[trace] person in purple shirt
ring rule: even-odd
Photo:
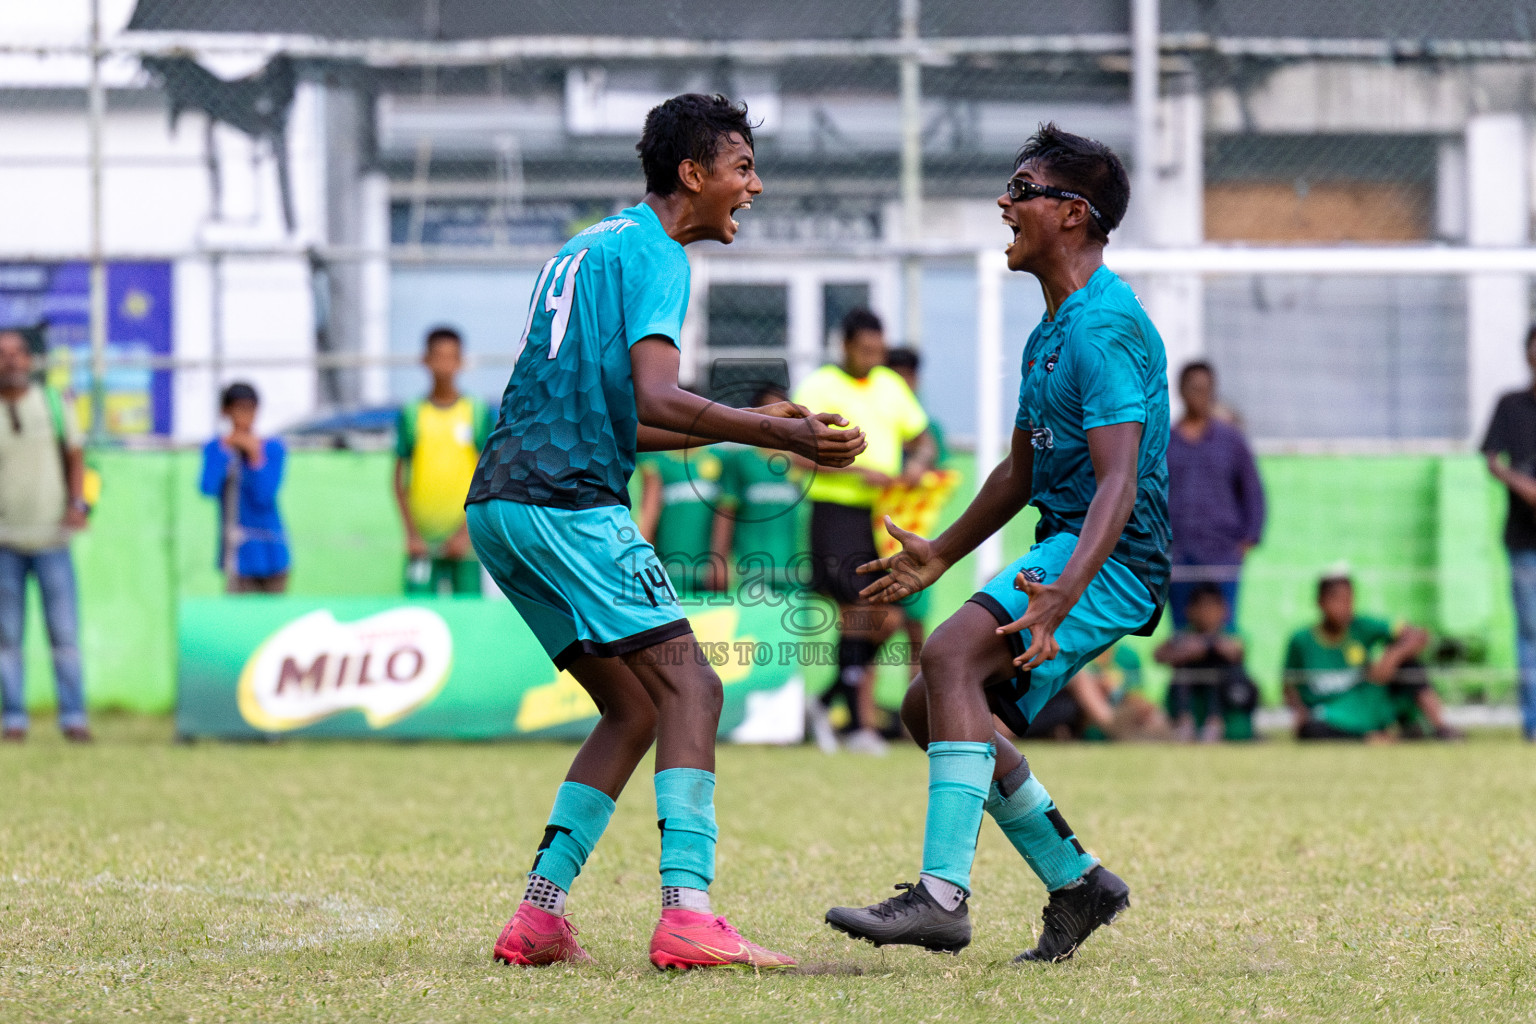
[[[1241,563],[1249,550],[1260,542],[1265,519],[1265,497],[1255,461],[1244,436],[1235,426],[1215,417],[1215,373],[1209,362],[1195,361],[1180,369],[1179,390],[1186,412],[1171,432],[1168,451],[1172,576],[1168,606],[1177,629],[1187,626],[1186,605],[1200,583],[1215,583],[1222,590],[1228,609],[1228,627],[1234,623]]]
[[[286,452],[283,443],[275,438],[261,438],[253,431],[259,399],[253,386],[239,381],[228,386],[222,395],[222,411],[232,427],[228,434],[213,439],[204,446],[200,491],[218,502],[220,515],[219,567],[225,573],[227,593],[281,593],[286,591],[290,561],[285,531],[277,505],[277,494],[282,481]]]

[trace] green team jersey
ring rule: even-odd
[[[949,452],[944,431],[941,425],[936,419],[930,418],[928,432],[934,443],[936,451],[933,465],[935,469],[945,468],[949,459]]]
[[[660,480],[662,498],[653,547],[676,587],[692,590],[702,586],[710,554],[712,525],[721,494],[722,459],[711,449],[695,449],[687,451],[647,452],[637,457],[637,468],[643,473],[654,472]]]
[[[1123,644],[1117,644],[1111,649],[1110,668],[1120,674],[1121,680],[1115,699],[1118,700],[1128,693],[1141,691],[1143,687],[1143,667],[1140,657],[1133,649]]]
[[[792,561],[802,548],[799,509],[804,492],[787,457],[781,452],[734,444],[719,446],[723,467],[721,497],[735,519],[732,549],[732,568],[742,582],[781,587],[790,582]]]
[[[1386,687],[1369,682],[1365,674],[1374,652],[1394,641],[1397,631],[1385,621],[1357,616],[1349,625],[1342,640],[1336,644],[1328,642],[1317,627],[1300,630],[1293,635],[1288,645],[1285,662],[1285,682],[1295,687],[1302,700],[1319,721],[1348,732],[1362,734],[1388,728],[1396,719],[1396,710]]]

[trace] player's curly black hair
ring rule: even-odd
[[[682,187],[677,170],[682,161],[691,159],[707,170],[713,170],[713,163],[725,137],[731,134],[739,134],[749,147],[754,147],[753,128],[745,103],[735,103],[724,96],[690,93],[673,97],[648,112],[640,141],[636,145],[645,175],[647,192],[659,196],[669,196]]]
[[[1063,131],[1053,121],[1042,124],[1018,152],[1014,161],[1015,168],[1028,161],[1036,162],[1052,176],[1057,187],[1082,194],[1102,215],[1104,223],[1089,217],[1089,235],[1100,241],[1107,241],[1109,231],[1117,227],[1125,216],[1130,196],[1130,182],[1123,163],[1111,149],[1098,141]]]

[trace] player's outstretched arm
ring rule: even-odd
[[[1033,450],[1029,433],[1015,427],[1009,455],[993,469],[980,490],[957,520],[937,538],[930,541],[898,528],[887,518],[887,530],[904,545],[902,552],[858,567],[861,574],[883,574],[861,592],[861,596],[878,604],[897,601],[932,584],[948,569],[1003,526],[1027,504],[1030,496],[1033,465]]]
[[[1117,545],[1134,509],[1138,484],[1139,452],[1143,423],[1127,422],[1091,428],[1085,433],[1097,483],[1076,548],[1054,584],[1039,584],[1020,573],[1014,585],[1029,596],[1027,611],[1019,620],[998,629],[999,635],[1030,630],[1030,645],[1013,663],[1026,671],[1049,661],[1060,652],[1053,634]]]
[[[741,410],[720,405],[684,391],[678,385],[679,350],[669,339],[658,336],[643,339],[630,348],[633,383],[640,424],[693,437],[703,437],[789,451],[810,458],[819,465],[839,467],[849,465],[867,446],[862,430],[849,426],[842,417],[822,412],[806,416],[786,415],[788,402],[772,406],[773,416],[757,410]]]
[[[706,446],[718,443],[720,439],[687,434],[681,432],[662,429],[641,424],[638,428],[636,450],[641,452],[654,451],[674,451]],[[762,415],[789,418],[804,418],[810,414],[805,407],[786,401],[763,406],[747,408],[741,411]]]

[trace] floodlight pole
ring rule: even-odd
[[[975,457],[976,488],[978,492],[992,470],[1002,459],[1005,442],[1003,412],[1004,346],[1003,287],[1008,268],[1005,253],[995,248],[976,253],[977,289],[977,329],[975,395],[976,424]],[[976,550],[975,575],[976,585],[979,590],[1004,566],[1002,536],[1000,531],[983,540]]]
[[[106,104],[101,72],[102,57],[100,0],[90,0],[90,50],[88,100],[89,195],[89,306],[91,445],[100,444],[106,439],[105,392],[107,329],[107,286],[103,247],[103,169],[102,138]]]
[[[920,0],[900,0],[900,35],[908,47],[900,60],[900,114],[901,118],[900,193],[903,242],[908,245],[917,244],[922,231],[922,195],[923,191],[921,77],[919,57],[915,45],[919,35]],[[903,258],[903,342],[910,347],[920,348],[922,339],[921,262],[914,254]]]
[[[1134,129],[1135,161],[1132,188],[1133,205],[1138,205],[1145,216],[1149,216],[1156,189],[1156,150],[1158,133],[1159,55],[1160,16],[1159,0],[1131,0],[1131,87]]]

